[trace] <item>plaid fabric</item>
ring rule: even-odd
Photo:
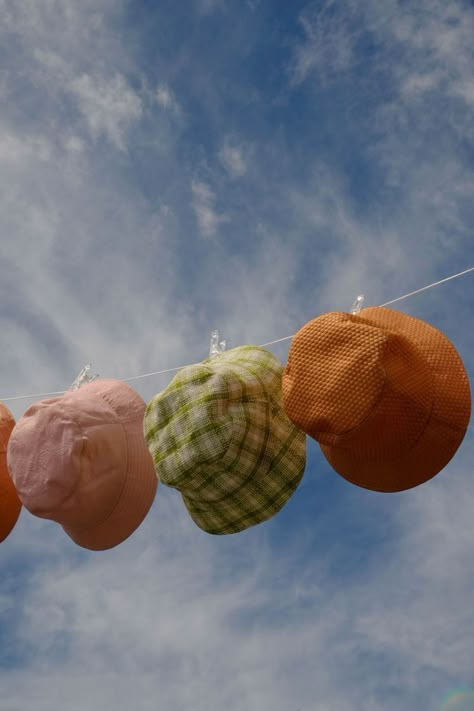
[[[215,358],[181,369],[166,389],[149,401],[144,418],[144,433],[160,481],[180,491],[190,514],[199,527],[210,533],[217,534],[237,532],[268,519],[278,512],[294,492],[303,475],[306,457],[306,436],[290,422],[283,409],[281,387],[283,367],[273,354],[261,347],[243,346],[223,353]]]

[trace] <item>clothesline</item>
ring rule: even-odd
[[[414,295],[466,274],[470,272],[474,271],[474,266],[465,270],[442,279],[379,305],[384,307],[407,298]],[[47,396],[58,395],[63,395],[66,391],[55,391],[53,392],[45,392],[41,393],[20,395],[9,397],[0,397],[1,402],[23,399],[34,399]],[[190,364],[187,364],[175,367],[158,371],[151,372],[121,379],[122,381],[127,382],[139,379],[178,371]],[[288,340],[293,338],[294,334],[261,344],[264,347]]]

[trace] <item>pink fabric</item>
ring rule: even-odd
[[[96,550],[113,547],[127,538],[142,522],[153,502],[158,484],[152,459],[143,437],[143,422],[145,402],[131,387],[120,381],[100,379],[62,396],[39,402],[30,407],[16,425],[8,444],[8,462],[11,474],[21,501],[30,512],[40,517],[57,521],[79,545]]]

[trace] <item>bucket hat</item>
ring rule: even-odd
[[[400,491],[414,487],[432,478],[448,464],[463,440],[469,422],[471,405],[469,382],[461,358],[448,338],[437,329],[421,320],[385,307],[368,307],[355,314],[333,312],[322,315],[306,324],[293,338],[282,383],[284,407],[289,418],[299,427],[319,442],[323,453],[334,469],[347,480],[362,487],[384,492]]]
[[[303,476],[306,456],[306,439],[304,434],[289,421],[283,409],[281,398],[281,381],[283,366],[273,354],[261,347],[243,346],[226,351],[215,357],[180,370],[166,389],[157,395],[148,403],[144,420],[144,433],[160,481],[179,490],[191,517],[200,528],[211,534],[235,533],[269,519],[281,509],[295,491]]]
[[[10,475],[7,465],[7,445],[15,424],[14,418],[8,408],[2,403],[0,403],[0,542],[6,539],[13,529],[18,519],[21,508],[21,503]]]
[[[68,535],[80,546],[93,550],[103,550],[114,547],[129,537],[142,522],[153,502],[158,484],[152,460],[143,437],[142,428],[145,402],[130,386],[118,380],[100,379],[66,392],[63,396],[41,401],[31,406],[17,424],[10,439],[7,453],[10,472],[23,505],[34,515],[59,522]]]

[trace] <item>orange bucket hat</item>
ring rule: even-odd
[[[445,335],[427,323],[397,311],[381,307],[368,307],[356,314],[337,312],[327,313],[307,323],[293,338],[282,383],[284,407],[289,418],[300,428],[319,442],[324,455],[335,470],[347,480],[362,487],[383,492],[402,491],[416,486],[430,479],[448,464],[462,442],[470,419],[471,401],[468,377],[459,354]]]
[[[6,539],[14,527],[18,519],[21,508],[21,503],[10,475],[7,465],[7,447],[10,436],[15,425],[14,419],[8,408],[0,402],[0,542]]]
[[[16,425],[8,445],[8,464],[21,501],[30,512],[39,517],[53,520],[61,524],[68,535],[80,546],[93,550],[104,550],[114,547],[130,536],[143,521],[153,502],[158,484],[152,459],[143,436],[144,400],[122,380],[100,379],[88,383],[76,390],[69,390],[63,396],[41,401],[30,407]]]

